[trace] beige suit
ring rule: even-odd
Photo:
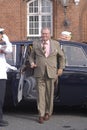
[[[29,58],[30,64],[34,63],[32,62],[36,63],[37,66],[34,70],[34,76],[36,77],[38,85],[37,84],[38,96],[38,108],[40,116],[44,116],[45,113],[49,113],[51,116],[53,109],[53,103],[54,87],[54,80],[56,76],[58,69],[59,68],[63,69],[65,66],[65,58],[63,53],[58,42],[54,40],[50,40],[49,43],[50,41],[50,53],[48,57],[46,58],[44,54],[43,50],[41,46],[42,41],[40,39],[39,41],[35,41],[33,44],[33,48],[31,52],[31,54]]]

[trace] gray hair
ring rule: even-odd
[[[50,29],[51,28],[45,27],[41,29],[41,34],[43,30],[49,30],[47,31],[51,32]]]

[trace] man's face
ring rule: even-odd
[[[62,40],[66,40],[67,41],[71,40],[71,36],[69,35],[61,35],[60,38]]]
[[[42,40],[45,41],[49,40],[50,38],[50,31],[47,29],[43,29],[41,33]]]

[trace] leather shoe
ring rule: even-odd
[[[0,120],[0,127],[8,126],[10,124],[8,122],[4,120]]]
[[[39,123],[42,124],[44,123],[44,118],[43,117],[39,117]]]
[[[50,117],[48,113],[46,113],[44,117],[45,122],[46,121],[49,120]]]

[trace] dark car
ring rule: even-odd
[[[54,101],[55,102],[59,104],[57,105],[63,105],[74,106],[78,105],[82,106],[87,104],[87,44],[68,41],[59,41],[60,43],[61,48],[64,52],[66,59],[66,65],[62,76],[58,77],[58,84],[55,84]],[[12,57],[10,54],[10,59],[8,56],[7,58],[7,62],[16,67],[17,67],[17,71],[9,70],[8,73],[7,88],[6,93],[5,104],[9,104],[17,105],[25,101],[30,101],[36,100],[37,96],[36,85],[36,81],[34,77],[33,76],[33,72],[34,70],[30,68],[28,61],[28,58],[27,58],[31,51],[32,47],[32,41],[24,41],[20,42],[13,42],[13,52]],[[25,68],[25,73],[21,74],[20,71],[24,63],[28,64],[27,65],[27,68]]]

